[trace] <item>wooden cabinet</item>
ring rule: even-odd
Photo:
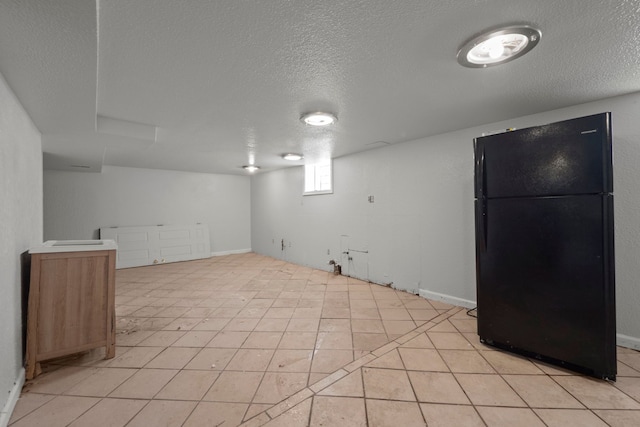
[[[116,246],[113,241],[104,241],[79,241],[75,244],[51,241],[31,250],[31,279],[28,304],[27,329],[26,378],[31,379],[39,373],[39,362],[104,346],[107,359],[115,356],[115,274]]]

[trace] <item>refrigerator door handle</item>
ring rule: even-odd
[[[478,252],[486,252],[488,248],[487,241],[487,229],[488,225],[487,210],[487,201],[485,197],[478,199],[474,202],[475,217],[476,239],[476,248]]]
[[[488,225],[487,206],[487,202],[486,197],[482,197],[481,204],[482,226],[481,228],[483,245],[486,252],[488,248]]]
[[[478,168],[479,168],[478,174],[480,178],[478,195],[480,199],[481,207],[481,233],[484,250],[486,251],[488,247],[488,219],[487,214],[486,183],[485,153],[484,145],[483,145],[481,150]]]
[[[485,149],[483,144],[481,147],[476,146],[476,151],[479,148],[480,153],[476,152],[476,177],[475,181],[476,191],[476,197],[479,199],[485,196],[486,175],[485,162]]]

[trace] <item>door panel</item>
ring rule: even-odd
[[[575,194],[593,194],[613,191],[611,175],[611,150],[610,113],[602,114],[576,119],[479,138],[475,139],[476,161],[476,197],[496,198],[500,197],[543,196]]]
[[[118,245],[116,265],[117,269],[163,263],[207,258],[211,256],[208,226],[201,224],[181,226],[150,226],[101,228],[100,233],[101,239],[111,239],[116,241]]]
[[[478,275],[478,332],[481,338],[603,372],[615,372],[615,346],[610,344],[608,329],[614,312],[611,288],[603,259],[607,229],[605,225],[605,210],[611,209],[610,196],[592,195],[538,198],[487,199],[484,215],[481,202],[476,204]],[[613,357],[611,362],[611,349],[606,346],[613,347]]]

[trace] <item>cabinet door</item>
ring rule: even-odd
[[[99,346],[105,344],[108,318],[107,313],[109,307],[108,300],[109,258],[106,252],[97,253],[85,252],[78,255],[70,254],[43,254],[40,269],[39,298],[37,337],[38,360],[43,360]]]

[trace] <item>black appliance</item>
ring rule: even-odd
[[[613,198],[611,117],[609,112],[555,123],[476,138],[474,142],[475,156],[475,204],[478,334],[484,343],[549,362],[599,378],[615,380],[616,371]]]

